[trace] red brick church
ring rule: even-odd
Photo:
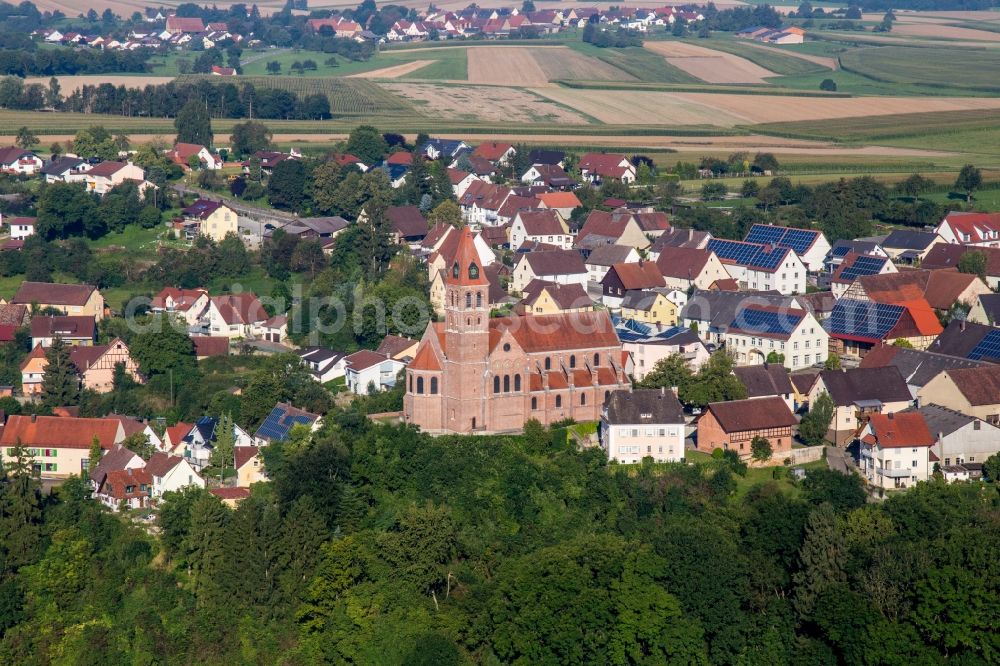
[[[462,233],[452,266],[447,271],[445,281],[445,321],[430,323],[406,372],[405,420],[433,433],[483,433],[519,431],[530,417],[547,424],[570,418],[580,421],[598,420],[604,401],[612,390],[629,388],[629,381],[622,366],[622,347],[607,312],[585,312],[538,316],[528,315],[490,319],[489,284],[484,273],[468,227]]]

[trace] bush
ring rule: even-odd
[[[820,83],[819,90],[833,92],[837,91],[837,85],[835,81],[829,78],[824,80]]]

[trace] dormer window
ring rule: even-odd
[[[479,267],[474,263],[470,263],[468,270],[468,275],[470,280],[477,280],[479,277]]]
[[[458,263],[457,262],[453,265],[452,274],[453,278],[457,279],[459,276],[460,272],[460,268]]]

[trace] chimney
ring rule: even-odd
[[[888,420],[894,420],[894,413],[890,412],[887,416]]]
[[[965,331],[966,327],[966,323],[965,319],[961,319],[963,320],[960,320],[960,331]]]
[[[34,423],[35,423],[38,415],[33,413],[31,416],[31,422]]]
[[[677,386],[673,386],[672,385],[671,390],[675,397],[679,396],[678,395],[678,388]]]
[[[665,387],[661,387],[661,398],[665,396],[665,392],[666,388]]]

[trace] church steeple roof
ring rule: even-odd
[[[460,237],[452,265],[447,268],[445,280],[446,284],[464,286],[488,286],[489,282],[484,272],[478,252],[475,246],[474,237],[470,229],[466,227],[460,231]]]

